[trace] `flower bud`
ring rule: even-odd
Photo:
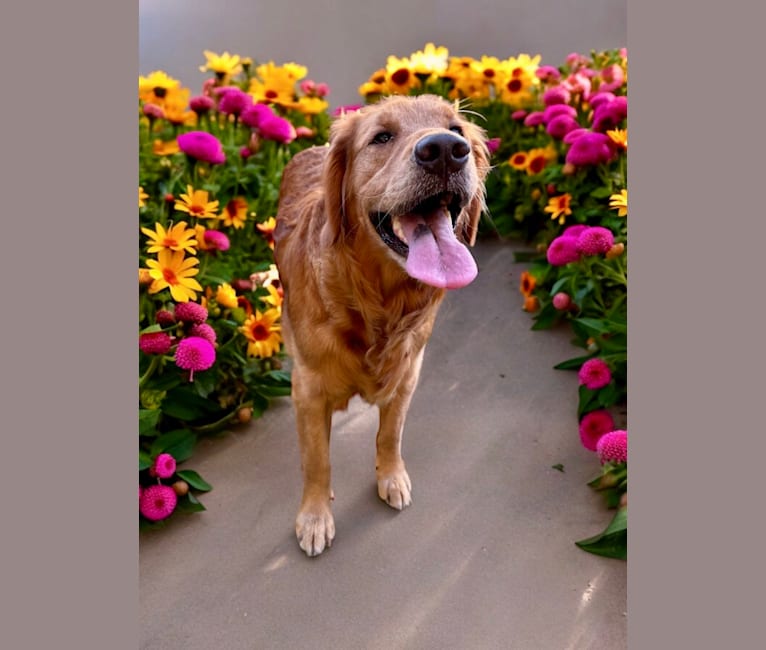
[[[240,424],[245,424],[251,421],[253,413],[252,407],[242,407],[237,412],[237,419]]]
[[[613,245],[605,254],[606,259],[614,259],[621,256],[624,252],[625,248],[625,244],[620,242]]]
[[[189,491],[189,486],[187,482],[182,480],[180,480],[173,483],[171,487],[178,496],[185,496]]]
[[[563,311],[568,309],[572,305],[572,301],[570,296],[566,293],[562,292],[558,292],[553,296],[552,301],[554,307],[558,310]]]

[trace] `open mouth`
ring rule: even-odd
[[[417,226],[415,236],[423,229],[430,220],[448,213],[453,229],[462,208],[462,201],[460,196],[451,192],[443,192],[431,196],[411,208],[402,211],[402,214],[395,214],[380,212],[372,213],[370,217],[371,221],[382,241],[398,254],[406,258],[409,252],[409,242],[414,233],[407,234],[408,230],[403,223],[406,220],[418,219],[421,223]]]

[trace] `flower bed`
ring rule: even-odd
[[[290,377],[282,368],[282,344],[280,328],[281,290],[273,262],[271,238],[282,170],[292,155],[305,147],[327,141],[327,86],[304,78],[308,69],[295,63],[259,65],[235,55],[205,52],[206,62],[201,68],[207,77],[198,96],[160,70],[139,79],[139,507],[141,526],[160,526],[175,512],[204,510],[198,494],[212,488],[195,470],[179,466],[192,457],[197,440],[261,415],[273,397],[290,394]]]
[[[576,543],[585,550],[612,557],[627,557],[627,425],[616,422],[625,415],[627,384],[627,50],[593,52],[588,57],[573,52],[561,66],[541,65],[541,57],[522,54],[502,61],[490,55],[479,58],[450,56],[447,49],[431,44],[405,58],[393,56],[358,89],[367,103],[385,95],[434,93],[459,102],[468,117],[486,129],[494,167],[486,182],[490,218],[482,223],[481,233],[520,238],[534,246],[536,252],[517,258],[528,265],[520,280],[524,308],[534,319],[533,329],[540,330],[563,324],[571,328],[575,344],[585,352],[555,367],[579,372],[577,427],[582,444],[593,452],[601,471],[588,485],[604,494],[607,506],[617,510],[613,520],[602,533]]]

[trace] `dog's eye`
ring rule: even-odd
[[[461,126],[457,125],[449,127],[449,130],[462,136],[463,134],[463,130]]]
[[[389,132],[385,131],[379,133],[375,135],[370,144],[384,144],[391,140],[394,136]]]

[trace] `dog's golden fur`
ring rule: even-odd
[[[381,410],[377,437],[376,472],[379,496],[399,510],[411,504],[411,483],[401,456],[401,435],[410,400],[418,380],[424,349],[446,289],[428,285],[406,274],[403,258],[383,242],[369,215],[409,210],[429,195],[446,191],[458,193],[465,199],[454,228],[459,240],[473,246],[484,201],[484,180],[489,165],[483,130],[462,117],[453,104],[431,95],[414,98],[392,97],[337,119],[332,127],[329,146],[311,148],[296,155],[284,171],[275,234],[275,256],[284,292],[282,326],[286,347],[293,361],[293,393],[304,483],[302,500],[296,521],[296,532],[301,548],[310,556],[319,554],[334,540],[335,528],[331,508],[329,441],[332,412],[346,407],[351,396],[358,395]],[[457,132],[471,147],[464,169],[441,175],[424,173],[413,160],[413,146],[426,135]],[[377,139],[381,131],[393,137]]]

